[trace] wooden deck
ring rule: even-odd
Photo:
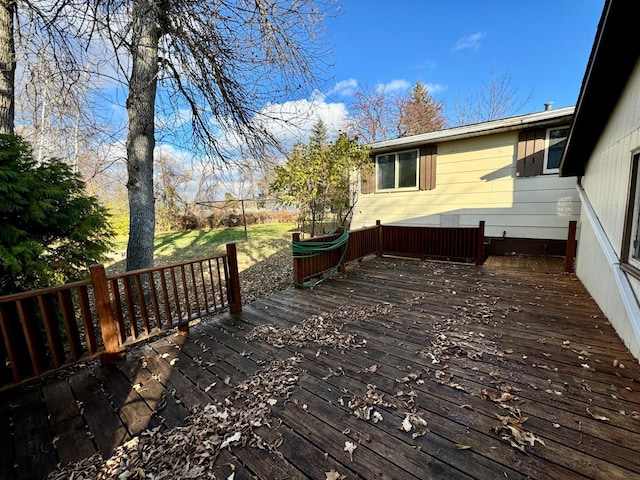
[[[106,459],[116,451],[119,466],[135,465],[135,437],[141,434],[149,465],[140,464],[147,475],[162,462],[174,469],[167,478],[184,478],[189,471],[197,478],[273,479],[324,478],[445,479],[640,479],[640,369],[576,277],[561,272],[371,258],[311,290],[287,290],[247,306],[239,316],[222,315],[193,327],[187,336],[173,334],[131,350],[126,361],[117,368],[88,364],[55,379],[0,393],[0,479],[42,478],[59,464],[74,462],[100,451]],[[209,463],[222,439],[233,439],[234,427],[216,437],[206,423],[212,411],[200,409],[188,420],[192,408],[210,403],[217,404],[216,417],[224,424],[220,409],[229,408],[239,430],[240,418],[272,411],[259,425],[244,429],[240,440],[220,451],[213,467]],[[117,468],[94,459],[75,468],[90,478],[117,478]],[[61,472],[57,478],[70,478],[69,470]],[[142,472],[131,467],[132,479]]]

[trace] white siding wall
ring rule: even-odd
[[[492,135],[438,144],[436,189],[428,191],[421,191],[360,194],[354,212],[351,228],[359,228],[365,225],[373,225],[377,219],[384,224],[419,225],[444,225],[477,226],[480,220],[486,220],[486,236],[502,236],[504,231],[507,237],[517,238],[566,239],[569,220],[579,220],[580,204],[575,190],[576,178],[561,178],[556,175],[547,175],[525,178],[516,178],[516,151],[518,139],[518,131]]]
[[[583,181],[586,193],[597,215],[616,254],[620,259],[631,172],[632,152],[640,147],[640,64],[636,64],[636,68],[607,125],[589,161]],[[636,358],[640,359],[640,340],[634,336],[631,327],[631,321],[640,322],[640,319],[630,319],[624,310],[612,276],[603,276],[602,262],[604,262],[601,249],[595,239],[590,238],[585,219],[580,232],[576,271],[581,280]],[[640,297],[640,282],[630,276],[630,283],[636,294],[636,298]]]
[[[576,273],[601,309],[629,350],[636,358],[640,359],[640,344],[634,333],[626,312],[620,292],[617,288],[612,267],[607,261],[601,249],[589,222],[583,217],[579,238],[576,265]]]

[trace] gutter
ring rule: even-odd
[[[618,258],[594,209],[589,200],[581,181],[583,177],[578,177],[577,188],[583,211],[592,227],[597,240],[605,256],[607,262],[613,274],[617,289],[622,299],[625,310],[630,321],[637,345],[640,346],[640,306],[626,274],[622,269]]]
[[[570,122],[576,108],[572,106],[551,110],[470,125],[410,136],[376,142],[368,144],[376,154],[400,148],[412,148],[424,144],[458,140],[492,134],[521,130],[525,128],[534,128],[540,126],[551,126]]]

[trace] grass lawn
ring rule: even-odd
[[[247,240],[245,240],[244,227],[236,227],[179,232],[167,232],[157,234],[155,240],[155,266],[211,256],[225,251],[225,244],[230,243],[237,243],[239,271],[243,271],[277,254],[283,254],[290,251],[292,232],[296,231],[296,223],[272,223],[268,224],[247,226]],[[126,236],[116,238],[114,251],[110,256],[110,261],[106,263],[107,272],[111,274],[124,272],[126,248],[128,240]]]

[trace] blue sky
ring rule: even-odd
[[[404,94],[419,80],[428,86],[434,98],[444,103],[445,115],[455,99],[468,97],[490,81],[492,76],[508,75],[520,100],[526,102],[517,114],[529,113],[543,110],[545,102],[553,102],[554,108],[575,105],[605,0],[453,0],[443,1],[399,0],[393,1],[371,0],[337,0],[340,13],[326,20],[326,31],[322,40],[328,49],[322,89],[305,98],[294,99],[283,104],[267,104],[262,111],[271,119],[296,120],[288,123],[275,120],[265,122],[272,134],[280,139],[286,150],[296,142],[307,142],[313,124],[320,118],[325,122],[331,135],[343,129],[348,117],[353,93],[358,86],[386,85],[386,91]],[[172,148],[160,137],[158,146],[167,149]]]
[[[603,6],[605,0],[539,0],[533,1],[463,0],[435,1],[403,0],[390,1],[374,0],[341,0],[339,16],[328,19],[325,40],[331,45],[332,53],[327,59],[331,64],[324,75],[328,78],[325,102],[330,103],[346,103],[354,85],[394,85],[405,88],[420,80],[431,88],[432,96],[446,105],[455,98],[467,96],[489,81],[493,72],[495,76],[508,74],[520,100],[528,100],[519,114],[543,110],[545,102],[554,102],[554,108],[575,105]]]

